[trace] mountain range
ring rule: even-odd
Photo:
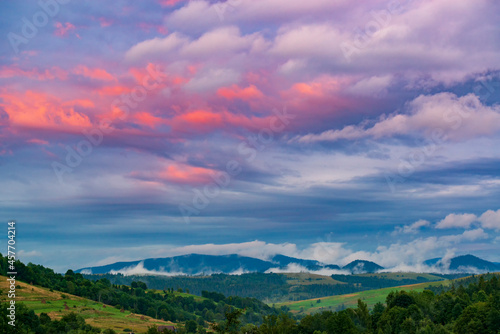
[[[442,258],[436,258],[425,261],[423,263],[429,266],[433,266],[439,268],[447,268],[452,271],[467,272],[492,272],[500,270],[500,264],[498,263],[490,262],[469,254],[452,258],[448,261],[442,261]]]
[[[216,273],[233,274],[238,274],[250,272],[266,273],[273,272],[316,272],[328,275],[335,273],[339,274],[343,273],[350,274],[372,273],[388,269],[370,261],[356,260],[342,267],[331,264],[325,264],[315,260],[300,259],[277,254],[268,261],[234,254],[228,255],[190,254],[164,258],[155,258],[126,262],[118,262],[102,266],[89,267],[76,270],[76,272],[87,274],[121,273],[127,275],[159,274],[168,275],[207,275]],[[441,258],[429,259],[423,263],[432,268],[430,272],[440,272],[444,270],[469,273],[500,271],[500,264],[487,261],[472,255],[462,255],[443,262]]]
[[[141,274],[148,273],[163,273],[193,275],[219,273],[224,273],[228,274],[248,272],[273,272],[283,271],[291,268],[296,271],[316,271],[324,269],[337,270],[341,270],[340,266],[324,264],[314,260],[299,259],[282,255],[276,255],[268,261],[234,254],[228,255],[214,255],[191,254],[164,258],[153,258],[142,260],[127,262],[119,262],[103,266],[83,268],[76,271],[82,273],[102,274],[107,273]]]

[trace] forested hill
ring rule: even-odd
[[[371,312],[363,301],[358,300],[358,307],[337,312],[327,311],[306,316],[297,324],[283,321],[273,325],[271,321],[264,321],[263,327],[267,330],[272,326],[275,331],[257,332],[261,333],[320,334],[376,334],[380,333],[395,334],[407,333],[422,334],[495,334],[500,333],[500,281],[497,275],[480,275],[463,281],[464,285],[453,286],[449,291],[436,294],[428,289],[422,292],[392,292],[387,297],[385,303],[377,303]],[[281,331],[275,327],[281,327]]]
[[[159,319],[176,322],[185,322],[190,320],[206,326],[210,322],[222,320],[227,309],[245,309],[242,318],[244,323],[259,323],[264,315],[278,314],[279,311],[254,298],[246,298],[231,296],[227,297],[219,293],[204,291],[201,297],[188,294],[186,290],[181,287],[178,289],[150,290],[144,282],[136,281],[131,282],[130,286],[112,284],[106,277],[94,281],[86,279],[82,275],[69,270],[63,275],[55,273],[52,269],[30,263],[26,265],[18,260],[14,263],[17,273],[16,280],[67,293],[96,301],[135,313],[147,315]],[[0,275],[7,275],[7,258],[0,254]]]
[[[297,334],[375,334],[383,333],[392,334],[408,333],[423,334],[498,334],[500,330],[500,282],[497,274],[480,275],[456,281],[449,290],[443,288],[435,291],[428,290],[421,292],[390,292],[384,303],[378,302],[371,311],[362,300],[358,300],[358,307],[337,312],[327,311],[295,319],[288,313],[278,311],[253,298],[227,297],[219,293],[203,291],[201,297],[175,291],[171,288],[160,291],[148,289],[145,283],[135,281],[129,286],[111,284],[105,277],[95,281],[88,280],[70,270],[64,276],[42,266],[30,264],[26,265],[16,260],[17,279],[26,282],[73,294],[109,304],[119,308],[130,309],[135,312],[183,323],[182,333],[206,333],[205,327],[210,327],[217,333],[241,334],[245,333],[262,334],[276,333]],[[85,325],[82,318],[70,316],[59,322],[53,322],[44,315],[37,316],[32,311],[28,312],[19,304],[18,313],[21,319],[26,320],[18,333],[98,333],[100,330]],[[7,308],[2,303],[0,314],[0,332],[12,333],[7,324]],[[7,274],[7,258],[0,255],[0,274]],[[151,327],[147,334],[159,333],[156,328]],[[187,330],[194,324],[193,330]]]
[[[377,274],[321,276],[307,273],[289,274],[275,274],[250,273],[239,275],[215,274],[208,276],[176,276],[172,277],[166,276],[125,276],[121,274],[84,275],[87,279],[96,280],[105,278],[114,284],[128,285],[135,280],[140,280],[146,283],[150,288],[159,289],[171,288],[176,289],[180,287],[189,289],[190,292],[196,295],[201,295],[201,291],[206,290],[216,291],[225,295],[234,295],[242,297],[251,297],[272,303],[301,300],[327,296],[353,293],[366,290],[428,282],[460,277],[464,275],[449,276],[439,275],[405,273],[395,274]]]

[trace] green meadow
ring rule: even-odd
[[[436,285],[448,285],[452,282],[447,280],[446,281],[430,282],[394,287],[363,291],[361,292],[349,294],[324,297],[305,300],[301,301],[287,302],[274,304],[276,307],[287,306],[293,314],[309,314],[321,311],[334,310],[344,307],[356,307],[358,298],[364,302],[371,308],[378,302],[384,303],[387,296],[390,292],[403,290],[408,291],[415,291],[419,292],[423,291],[426,287]]]

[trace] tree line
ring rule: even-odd
[[[144,282],[132,281],[130,286],[113,284],[106,278],[93,281],[85,278],[80,274],[69,270],[63,275],[56,273],[51,269],[30,263],[26,265],[17,259],[15,265],[17,272],[17,280],[58,291],[75,295],[113,306],[119,309],[128,310],[134,313],[146,315],[156,319],[175,322],[194,322],[201,328],[207,327],[209,323],[222,320],[227,309],[235,309],[240,308],[245,310],[242,315],[242,323],[260,323],[264,315],[279,314],[279,311],[256,299],[233,296],[227,297],[221,294],[205,291],[201,293],[206,297],[196,299],[190,295],[184,295],[171,288],[160,291],[150,290]],[[7,258],[0,254],[0,274],[7,275]],[[179,291],[185,291],[180,287]]]
[[[242,324],[237,321],[238,312],[229,313],[225,321],[213,327],[216,333],[277,334],[433,334],[500,334],[500,281],[497,275],[484,275],[466,280],[456,288],[454,286],[437,294],[430,290],[421,292],[409,291],[391,292],[387,297],[384,304],[380,302],[375,305],[371,311],[363,300],[358,300],[357,308],[349,308],[338,312],[326,311],[306,316],[298,322],[287,314],[265,316],[261,325]]]

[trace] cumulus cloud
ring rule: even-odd
[[[462,236],[463,238],[463,240],[468,240],[472,241],[489,238],[488,234],[484,232],[484,230],[480,228],[477,229],[471,230],[470,230],[463,232]]]
[[[489,229],[500,230],[500,209],[496,211],[492,210],[488,210],[479,216],[477,216],[474,214],[467,213],[461,214],[450,214],[436,224],[435,228],[439,229],[458,228],[469,228],[472,224],[476,222],[480,224],[483,229]]]
[[[291,263],[284,268],[271,268],[266,271],[266,273],[299,273],[304,272],[321,275],[327,276],[336,275],[347,275],[351,273],[345,270],[341,270],[325,268],[317,270],[310,270],[305,267],[295,263]]]
[[[133,46],[127,51],[125,55],[125,59],[131,61],[139,59],[150,56],[166,55],[171,52],[177,51],[180,47],[188,43],[188,38],[178,33],[173,33],[164,38],[156,38],[140,42]]]
[[[209,61],[210,59],[222,61],[241,52],[263,51],[267,43],[260,33],[254,33],[242,35],[239,28],[235,26],[229,26],[214,29],[205,33],[196,39],[174,32],[163,38],[155,38],[137,43],[128,50],[125,55],[126,60],[131,61],[155,59],[159,60],[178,59],[186,59]]]
[[[274,42],[273,47],[269,50],[270,54],[279,55],[288,58],[320,58],[332,61],[332,58],[340,58],[342,55],[340,48],[337,46],[341,43],[342,38],[339,32],[329,24],[313,24],[309,25],[304,25],[296,27],[287,27],[280,30]]]
[[[271,243],[267,243],[263,241],[256,240],[251,242],[239,243],[192,245],[174,248],[168,253],[177,255],[193,253],[212,255],[218,255],[237,254],[257,258],[263,260],[268,260],[277,254],[281,254],[289,256],[297,255],[298,250],[296,245],[292,243],[275,244]]]
[[[231,27],[225,27],[216,29],[206,33],[196,40],[184,46],[180,52],[183,55],[187,56],[202,57],[202,60],[212,56],[219,57],[223,57],[224,55],[241,52],[252,48],[253,43],[257,43],[262,40],[259,34],[253,34],[242,36],[238,27],[233,26]]]
[[[491,135],[500,131],[500,106],[484,106],[475,94],[470,94],[460,97],[452,93],[439,93],[434,95],[421,95],[409,103],[407,107],[407,113],[402,113],[381,116],[372,126],[367,127],[363,125],[350,125],[338,130],[328,130],[318,134],[309,134],[296,138],[297,141],[307,143],[322,141],[335,141],[345,139],[350,140],[370,137],[376,139],[404,135],[419,135],[431,138],[438,142],[448,140],[459,141],[477,137]]]
[[[18,256],[22,258],[27,257],[39,257],[43,254],[40,252],[35,250],[29,251],[22,250],[18,251]]]
[[[181,247],[170,247],[150,245],[146,248],[125,249],[124,253],[128,252],[145,254],[158,258],[195,253],[197,254],[220,255],[237,254],[269,261],[275,254],[280,254],[301,259],[315,260],[321,263],[343,266],[355,260],[361,260],[372,261],[384,267],[383,271],[439,272],[448,273],[449,261],[455,254],[456,248],[464,244],[489,239],[489,235],[480,228],[465,231],[461,234],[444,235],[439,237],[435,236],[414,239],[408,242],[397,242],[379,246],[373,251],[356,251],[349,248],[343,243],[337,242],[320,242],[301,247],[293,243],[287,243],[275,244],[257,240],[243,243],[190,245]],[[129,266],[113,272],[128,275],[164,275],[169,276],[187,274],[175,269],[168,272],[162,269],[158,270],[148,270],[144,268],[144,264],[142,261],[136,265]],[[309,272],[321,275],[348,274],[348,271],[325,268],[312,271],[299,264],[292,263],[283,268],[271,268],[266,272],[283,273]],[[439,256],[443,257],[437,266],[429,266],[424,264],[425,260]],[[98,264],[104,265],[113,262],[130,260],[129,256],[111,258]],[[235,275],[239,275],[249,272],[244,267],[230,273]],[[189,273],[194,275],[215,273],[208,268],[197,273]],[[420,222],[424,226],[428,225]]]
[[[500,230],[500,209],[496,211],[490,210],[489,210],[483,213],[478,219],[481,224],[484,228],[499,230]]]
[[[369,252],[363,251],[353,252],[343,259],[343,262],[349,262],[358,259],[363,260],[372,261],[386,268],[414,268],[409,271],[415,271],[419,272],[425,269],[423,262],[428,259],[433,257],[437,254],[444,253],[465,242],[475,241],[490,238],[482,229],[476,229],[463,232],[462,234],[449,235],[445,235],[438,237],[434,236],[425,238],[418,238],[406,243],[394,243],[387,246],[380,246],[373,252]]]
[[[473,222],[477,220],[477,219],[476,215],[472,214],[448,214],[444,219],[440,221],[436,224],[436,228],[440,229],[453,228],[466,228],[470,227]]]
[[[220,26],[231,24],[236,24],[276,22],[285,22],[308,16],[313,16],[316,18],[332,19],[332,17],[337,17],[342,18],[339,12],[339,8],[349,9],[344,0],[334,2],[326,0],[313,0],[305,2],[292,2],[284,0],[244,0],[210,3],[209,1],[200,0],[196,1],[190,1],[184,6],[174,11],[166,17],[165,21],[166,27],[189,32],[197,32]],[[192,22],[196,22],[195,26]]]
[[[448,236],[445,227],[433,230],[441,247],[485,240],[487,232],[499,229],[498,211],[476,212],[478,203],[490,208],[498,196],[499,123],[498,87],[499,31],[499,2],[483,0],[397,1],[401,6],[388,16],[389,1],[308,0],[160,1],[166,7],[159,10],[158,2],[132,2],[122,11],[105,1],[95,5],[76,4],[67,10],[75,22],[87,22],[78,32],[86,43],[74,43],[73,37],[38,40],[18,55],[6,56],[0,75],[0,128],[1,188],[10,190],[2,195],[3,203],[17,203],[20,217],[60,226],[68,242],[101,234],[111,248],[134,234],[136,245],[159,243],[164,233],[176,235],[178,245],[205,241],[209,230],[210,242],[228,243],[236,234],[250,238],[282,238],[282,230],[290,231],[290,240],[307,238],[313,230],[322,233],[330,229],[349,233],[342,241],[355,239],[368,250],[356,252],[342,242],[320,243],[300,248],[293,244],[258,244],[254,247],[228,246],[227,252],[269,257],[273,252],[338,264],[361,258],[372,259],[385,265],[395,265],[400,254],[404,263],[415,264],[413,251],[372,237],[359,241],[374,225],[388,237],[402,215],[416,223],[421,208],[459,213],[474,212],[478,220],[462,222],[465,233]],[[195,219],[197,224],[182,227],[176,201],[192,201],[190,182],[179,183],[177,178],[129,177],[136,171],[160,170],[154,160],[162,156],[193,172],[197,166],[217,170],[224,162],[241,157],[236,148],[239,142],[266,130],[274,109],[285,105],[297,116],[245,170],[234,182]],[[398,156],[412,156],[416,140],[432,138],[436,131],[445,142],[405,180],[394,207],[395,196],[383,190],[381,171],[397,164]],[[65,184],[55,185],[51,162],[68,160],[66,150],[89,138],[81,133],[110,118],[114,129],[72,173],[64,174]],[[148,91],[123,123],[117,117],[116,102],[139,93],[147,62],[166,73],[158,90]],[[68,256],[47,260],[61,267],[87,260]],[[444,248],[431,248],[433,240],[423,239],[410,247],[429,246],[426,255],[442,254]],[[406,239],[418,230],[430,234],[426,226],[400,226]],[[224,245],[192,247],[193,251],[223,252]],[[349,62],[340,46],[350,43],[355,49]],[[137,221],[148,221],[155,234],[139,230]],[[157,246],[160,257],[183,251]],[[295,227],[304,221],[314,222],[308,234]],[[47,229],[42,229],[32,238],[53,240]],[[76,220],[67,213],[54,221],[54,211],[74,212]],[[121,249],[118,256],[136,257],[139,253]],[[473,248],[484,254],[488,251],[483,245]],[[95,254],[92,261],[113,255]],[[188,173],[187,179],[196,178],[196,173]],[[10,15],[20,9],[13,5]],[[76,215],[80,209],[89,215]],[[367,34],[367,27],[376,27]]]
[[[426,220],[419,220],[414,223],[409,225],[399,226],[395,228],[394,234],[400,233],[407,234],[415,234],[423,227],[430,226],[430,222]]]
[[[140,275],[153,275],[168,276],[172,276],[185,275],[184,273],[180,272],[176,272],[172,271],[168,272],[159,270],[160,271],[154,270],[149,270],[145,268],[144,267],[144,262],[142,261],[136,265],[123,268],[119,270],[111,270],[110,273],[113,274],[121,274],[125,276]]]
[[[210,244],[188,246],[174,249],[176,253],[186,253],[190,252],[216,255],[231,254],[235,253],[240,255],[254,257],[264,260],[268,260],[277,254],[281,254],[297,258],[315,260],[327,264],[335,264],[343,266],[355,260],[363,260],[372,261],[386,268],[414,268],[409,271],[424,272],[427,267],[423,265],[424,261],[439,254],[444,254],[460,243],[482,240],[490,237],[482,228],[465,231],[461,234],[445,235],[438,237],[417,238],[406,243],[399,242],[380,246],[374,251],[355,251],[346,247],[345,243],[335,242],[320,242],[311,244],[301,249],[295,244],[291,243],[277,244],[272,244],[261,241],[256,241],[238,244],[216,245]],[[285,269],[280,269],[285,272],[293,272],[308,271],[304,268],[294,264]],[[424,221],[419,221],[417,225],[428,226]],[[277,272],[277,268],[269,271]]]
[[[211,68],[208,70],[200,72],[197,76],[193,78],[184,86],[185,90],[191,92],[195,92],[214,91],[221,87],[230,85],[235,83],[239,81],[240,75],[239,73],[231,69],[219,68]]]
[[[391,72],[398,72],[417,85],[436,85],[440,83],[448,84],[463,80],[472,74],[496,67],[499,49],[491,31],[496,19],[494,13],[497,5],[490,2],[466,0],[458,6],[449,1],[410,1],[391,3],[377,0],[361,4],[355,2],[316,0],[298,3],[281,0],[242,0],[237,2],[211,3],[207,1],[191,1],[166,16],[165,25],[173,31],[182,31],[189,35],[233,25],[246,26],[265,25],[272,21],[280,27],[271,47],[265,55],[278,55],[285,61],[298,57],[307,59],[311,71],[333,70],[348,73],[365,73],[382,77]],[[347,45],[354,51],[348,62],[340,45]],[[442,29],[444,16],[456,23]],[[476,52],[469,52],[473,47]]]
[[[323,263],[330,264],[348,264],[344,261],[345,257],[352,253],[352,251],[345,248],[345,243],[337,242],[330,242],[332,241],[325,242],[321,242],[313,243],[308,247],[300,251],[296,251],[294,255],[290,256],[295,256],[300,258],[316,260]]]
[[[393,79],[392,75],[384,75],[382,76],[375,76],[367,78],[362,79],[346,89],[346,91],[350,93],[355,95],[368,96],[377,96],[385,94]]]

